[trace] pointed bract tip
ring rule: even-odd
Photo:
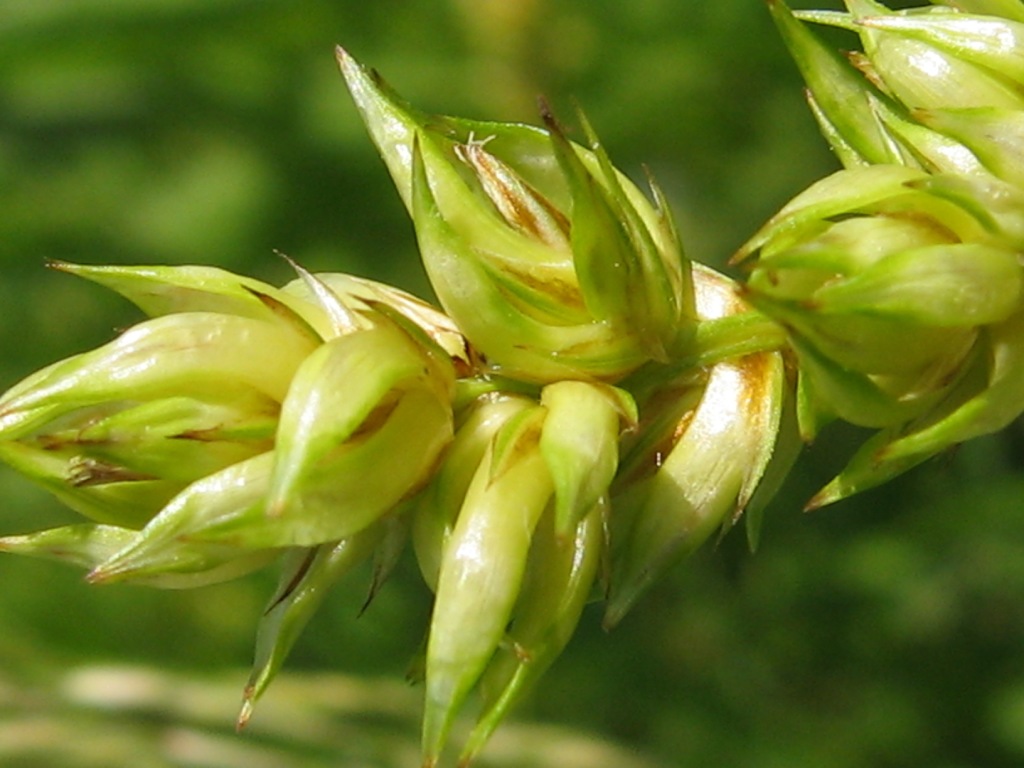
[[[254,691],[253,686],[250,685],[245,688],[243,695],[243,702],[238,716],[236,720],[235,727],[236,732],[240,732],[244,730],[250,721],[253,713],[254,705],[253,697]]]
[[[551,132],[563,137],[565,132],[555,116],[554,112],[547,98],[543,96],[539,96],[537,102],[539,114],[546,128]]]
[[[101,584],[108,583],[116,578],[118,574],[116,570],[112,570],[105,564],[94,568],[85,575],[85,581],[90,584]]]
[[[353,82],[358,80],[361,67],[358,63],[340,44],[335,47],[335,57],[342,74],[351,89]]]
[[[628,611],[630,606],[625,605],[620,601],[618,602],[609,602],[601,620],[601,629],[605,632],[609,632],[615,629],[624,617]]]
[[[352,71],[359,69],[359,64],[351,54],[341,45],[335,45],[335,58],[343,74],[347,79]]]
[[[553,116],[549,101],[547,99],[544,95],[537,95],[537,108],[540,115],[543,120],[553,119]]]
[[[804,506],[802,511],[806,513],[814,512],[823,507],[831,504],[839,500],[838,494],[833,490],[826,486],[809,500]]]
[[[295,271],[300,274],[302,269],[298,263],[287,254],[279,249],[274,248],[272,252],[276,256],[284,261]]]
[[[353,85],[363,79],[369,80],[376,88],[385,87],[384,79],[377,70],[363,65],[340,45],[335,45],[335,57],[340,69],[350,88],[353,89]]]

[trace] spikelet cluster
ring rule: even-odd
[[[790,12],[782,2],[770,2],[771,12],[805,79],[810,108],[844,169],[818,182],[792,200],[739,250],[734,260],[749,267],[747,300],[785,327],[800,368],[798,412],[803,438],[811,439],[833,418],[879,430],[809,505],[815,508],[884,482],[957,443],[1003,428],[1024,410],[1024,326],[1021,261],[1024,225],[1024,6],[1017,0],[962,0],[893,12],[873,0],[846,0],[847,12]],[[813,31],[821,23],[855,32],[863,49],[843,54],[829,48]]]
[[[604,626],[614,627],[668,568],[745,517],[750,543],[756,545],[762,511],[807,441],[835,418],[879,430],[810,505],[819,506],[887,480],[951,445],[1000,428],[1024,411],[1024,277],[1019,259],[1024,236],[1024,10],[1012,0],[893,12],[869,0],[849,0],[847,13],[793,13],[776,0],[770,9],[807,82],[810,107],[845,168],[795,197],[739,250],[734,261],[747,270],[741,283],[686,258],[664,196],[652,180],[647,195],[616,169],[582,113],[576,117],[585,141],[577,145],[544,106],[541,128],[423,114],[404,102],[376,75],[339,49],[341,71],[410,216],[438,308],[389,286],[341,274],[311,274],[294,264],[298,279],[281,288],[210,267],[51,266],[109,287],[135,303],[147,318],[97,349],[54,363],[0,396],[0,457],[82,515],[87,522],[0,539],[0,550],[61,560],[86,568],[88,580],[186,589],[232,579],[274,563],[282,576],[258,627],[255,658],[239,721],[243,726],[327,591],[363,562],[372,562],[372,596],[408,548],[435,598],[423,653],[423,766],[439,764],[455,722],[475,700],[475,725],[459,752],[459,765],[471,763],[505,715],[565,649],[588,603],[603,602]],[[864,51],[843,57],[816,38],[809,25],[824,23],[858,32]]]

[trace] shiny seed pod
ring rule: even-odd
[[[774,453],[787,394],[785,366],[780,352],[762,352],[720,362],[710,367],[695,406],[679,418],[665,445],[657,442],[650,447],[654,472],[619,485],[611,500],[613,512],[610,517],[611,581],[604,625],[615,626],[642,595],[667,569],[701,545],[717,529],[731,527],[739,518],[763,479]],[[697,307],[702,317],[713,319],[745,311],[747,306],[735,295],[730,280],[704,271],[697,282]]]
[[[538,447],[545,412],[539,405],[510,420],[497,433],[476,472],[443,555],[428,642],[426,660],[426,696],[423,725],[424,766],[435,766],[440,755],[455,717],[499,645],[520,590],[534,529],[553,495],[552,481]]]
[[[525,397],[500,393],[489,393],[479,397],[466,407],[457,424],[454,438],[430,483],[417,498],[412,516],[412,536],[413,546],[423,578],[431,590],[436,592],[441,562],[473,478],[496,434],[509,420],[533,405],[532,401]]]
[[[607,499],[601,499],[579,523],[570,536],[566,537],[556,530],[553,515],[545,515],[534,534],[526,573],[509,628],[500,648],[489,664],[480,684],[483,702],[480,715],[460,754],[459,765],[465,767],[479,754],[496,728],[518,701],[529,692],[566,647],[578,624],[585,605],[591,597],[603,558],[605,535],[605,518],[609,511]]]

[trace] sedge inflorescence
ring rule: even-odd
[[[822,506],[883,482],[959,442],[1000,429],[1024,410],[1024,273],[1024,6],[1017,0],[972,0],[896,12],[869,0],[847,0],[847,12],[792,12],[775,0],[770,10],[807,81],[810,106],[844,168],[795,197],[736,253],[740,282],[687,259],[664,196],[652,179],[646,195],[616,168],[581,113],[582,145],[573,142],[545,106],[542,128],[423,114],[401,100],[379,77],[339,49],[341,71],[414,224],[419,252],[440,307],[373,280],[295,269],[298,278],[281,288],[211,267],[51,266],[109,287],[135,303],[148,317],[104,346],[52,364],[0,396],[0,457],[85,517],[87,522],[0,539],[0,550],[67,561],[87,569],[89,580],[186,589],[233,579],[276,562],[281,582],[260,621],[255,659],[239,722],[244,724],[328,589],[369,560],[376,592],[407,547],[435,598],[423,662],[423,765],[438,763],[455,719],[475,694],[480,709],[459,761],[468,765],[510,709],[563,651],[589,601],[604,600],[604,624],[612,628],[667,570],[714,535],[744,519],[753,546],[764,509],[805,443],[835,419],[878,430],[809,505]],[[843,57],[814,36],[813,24],[831,24],[859,33],[864,51]]]

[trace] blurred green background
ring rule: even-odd
[[[138,317],[120,298],[43,268],[47,258],[97,263],[197,263],[217,265],[279,283],[290,277],[275,248],[314,270],[353,271],[428,295],[404,212],[346,94],[334,63],[333,45],[341,43],[424,109],[495,119],[534,121],[539,93],[567,116],[578,99],[619,166],[638,179],[647,164],[672,199],[691,257],[718,265],[783,201],[835,167],[804,106],[798,78],[759,0],[406,0],[0,0],[0,389],[52,360],[95,346]],[[737,533],[683,565],[610,635],[601,632],[596,606],[540,691],[497,738],[484,765],[520,766],[997,767],[1024,763],[1024,436],[1017,428],[967,446],[878,491],[807,517],[801,504],[837,469],[860,435],[833,429],[809,451],[768,515],[761,550],[752,556]],[[284,677],[257,709],[251,736],[230,735],[256,622],[274,573],[187,594],[83,585],[80,573],[47,563],[1,558],[0,563],[0,764],[7,766],[167,766],[414,765],[419,693],[400,682],[427,620],[428,596],[409,561],[359,620],[364,582],[337,591],[303,637]],[[2,530],[19,533],[72,519],[49,498],[2,469]]]

